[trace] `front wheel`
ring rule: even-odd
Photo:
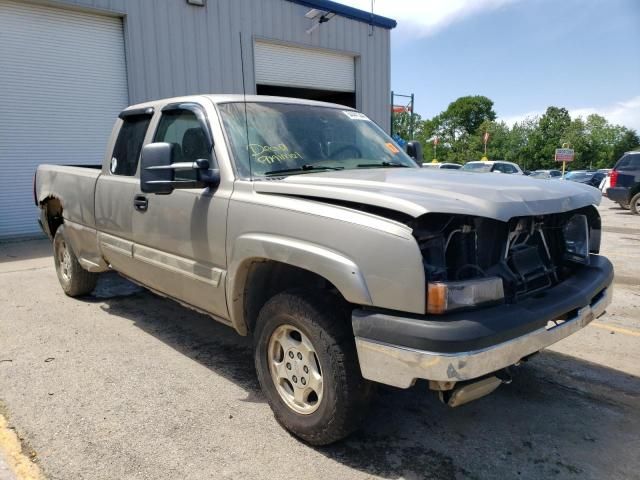
[[[259,314],[254,340],[255,361],[259,382],[278,422],[295,435],[312,445],[325,445],[344,438],[358,427],[366,412],[373,385],[361,377],[348,311],[341,300],[335,296],[321,291],[287,292],[277,295],[267,302]]]
[[[65,232],[64,225],[60,225],[56,231],[53,242],[54,258],[55,269],[61,286],[63,290],[68,296],[75,297],[85,295],[90,293],[94,290],[98,278],[98,274],[86,271],[80,264],[65,236]]]

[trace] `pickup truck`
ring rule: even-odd
[[[577,331],[604,313],[612,297],[613,266],[599,252],[601,221],[595,205],[601,200],[598,189],[568,182],[542,182],[519,175],[478,175],[464,171],[423,169],[366,115],[341,105],[285,98],[255,96],[205,95],[162,100],[129,107],[116,119],[101,169],[42,165],[36,171],[34,194],[43,230],[52,238],[55,268],[64,293],[73,297],[90,294],[100,273],[111,269],[157,293],[210,316],[254,340],[255,367],[262,390],[279,423],[309,444],[328,444],[349,435],[363,419],[376,382],[402,388],[425,382],[449,406],[458,406],[487,394],[510,379],[510,368],[553,343]]]
[[[608,197],[619,204],[623,209],[630,209],[633,214],[640,214],[640,151],[631,151],[624,154],[616,163],[609,175],[609,187],[606,192]]]

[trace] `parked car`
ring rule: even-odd
[[[462,167],[462,165],[454,163],[442,162],[436,162],[438,163],[430,162],[425,162],[423,163],[422,164],[423,168],[444,169],[454,169],[454,170],[463,168]]]
[[[575,170],[577,171],[572,171],[565,174],[565,180],[571,181],[588,185],[593,186],[591,187],[599,188],[601,181],[606,177],[605,173],[595,171],[579,170]]]
[[[621,207],[630,209],[634,214],[640,214],[640,151],[634,151],[630,152],[626,152],[617,162],[610,174],[610,186],[607,190],[607,196],[612,200],[620,204]]]
[[[554,179],[561,179],[562,177],[562,171],[554,169],[540,169],[533,172],[536,173],[545,173],[549,178]]]
[[[516,175],[474,175],[453,171],[446,175],[421,168],[366,116],[345,106],[288,98],[233,95],[198,95],[151,102],[127,108],[118,116],[101,167],[39,165],[34,182],[34,194],[44,232],[52,239],[56,274],[64,293],[75,298],[92,293],[100,272],[112,270],[252,337],[255,365],[262,390],[279,423],[309,444],[323,445],[347,436],[364,418],[374,381],[406,389],[422,378],[451,407],[485,396],[511,377],[509,367],[580,329],[603,314],[612,297],[613,266],[600,252],[601,224],[596,205],[601,197],[597,190],[568,182],[538,182]]]
[[[529,176],[530,178],[545,179],[552,179],[552,177],[547,173],[543,171],[534,171],[530,172],[525,172],[525,175]]]
[[[521,168],[515,163],[504,161],[472,161],[466,163],[462,168],[463,171],[468,171],[480,173],[486,173],[490,172],[497,173],[515,174],[522,175],[524,174]]]

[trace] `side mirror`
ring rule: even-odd
[[[218,169],[211,169],[209,159],[198,159],[193,162],[183,162],[173,163],[174,146],[170,143],[158,142],[146,145],[142,150],[141,159],[140,182],[142,193],[169,194],[176,188],[203,188],[207,186],[214,187],[220,183],[220,174]],[[196,180],[176,180],[175,171],[196,171]]]
[[[140,181],[141,190],[145,193],[166,194],[170,194],[173,190],[174,171],[171,167],[173,158],[173,146],[169,143],[151,143],[143,147],[141,154]]]
[[[423,155],[422,146],[420,142],[416,141],[409,141],[406,146],[406,153],[420,165],[422,165],[423,159]]]

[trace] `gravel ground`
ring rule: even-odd
[[[104,275],[93,297],[77,300],[65,297],[58,285],[47,241],[0,244],[0,410],[22,438],[23,448],[35,457],[48,479],[158,479],[293,478],[488,479],[521,478],[640,479],[640,219],[604,200],[601,209],[604,224],[603,253],[613,260],[617,273],[614,303],[606,315],[582,331],[548,349],[520,368],[513,383],[478,401],[453,410],[440,404],[422,382],[408,391],[380,387],[366,426],[347,440],[326,448],[311,448],[287,434],[274,419],[257,385],[249,341],[209,319],[124,281],[115,274]]]

